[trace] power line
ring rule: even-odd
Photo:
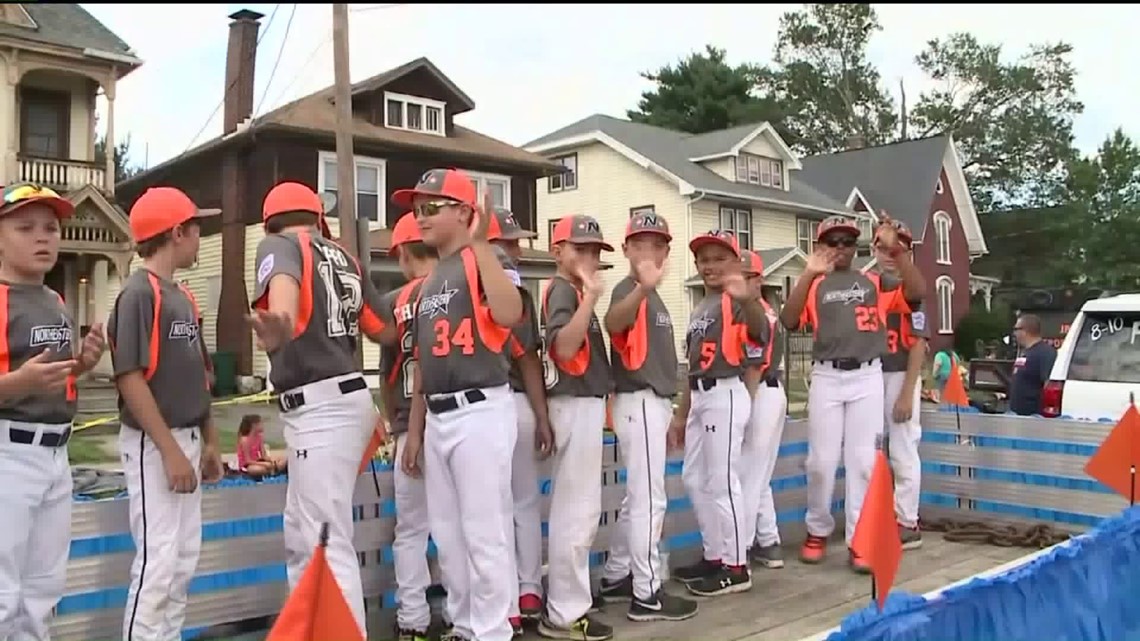
[[[316,59],[319,52],[332,41],[332,29],[330,28],[324,39],[318,43],[316,47],[312,50],[299,70],[292,74],[292,78],[290,82],[281,89],[270,104],[275,104],[302,78],[309,67]]]
[[[180,154],[175,159],[184,155],[192,148],[194,144],[206,129],[212,120],[217,114],[224,104],[226,95],[233,89],[237,82],[241,77],[240,72],[232,79],[223,92],[221,99],[205,122],[195,135],[190,141],[185,150]],[[255,61],[257,50],[270,29],[277,13],[281,5],[277,4],[272,11],[264,29],[260,34],[256,42],[254,50],[251,54]]]
[[[362,13],[377,10],[388,9],[401,6],[407,3],[390,3],[388,4],[383,4],[364,7],[356,7],[350,9],[350,13]]]
[[[286,25],[285,30],[278,53],[262,95],[256,107],[253,112],[255,116],[259,113],[262,107],[270,89],[277,70],[282,58],[283,52],[287,43],[291,27],[298,5],[294,3]]]

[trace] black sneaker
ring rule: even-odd
[[[601,579],[599,595],[605,603],[628,600],[633,598],[633,580],[632,573],[623,578],[618,580]]]
[[[629,620],[638,622],[661,621],[680,621],[688,619],[696,615],[699,607],[696,602],[669,594],[659,589],[652,599],[645,600],[633,597],[627,616]]]
[[[397,631],[397,641],[428,641],[428,636],[426,631],[422,631],[409,629],[399,628]]]
[[[716,575],[723,565],[718,561],[711,561],[703,558],[702,560],[694,564],[677,568],[672,573],[672,577],[678,581],[687,585]]]
[[[899,535],[903,550],[913,550],[922,547],[922,536],[919,527],[912,528],[899,525]]]
[[[606,603],[605,599],[600,595],[592,595],[592,603],[587,613],[590,614],[596,613],[604,611]]]
[[[709,597],[744,592],[750,590],[752,586],[750,574],[747,568],[730,569],[722,566],[716,575],[685,585],[693,595]]]
[[[607,641],[613,638],[613,631],[611,627],[589,616],[583,616],[569,626],[564,628],[553,625],[545,616],[539,622],[537,630],[539,635],[547,638],[558,639],[565,639],[573,641]]]
[[[767,568],[774,569],[784,567],[784,560],[781,547],[779,543],[775,543],[767,546],[760,546],[754,544],[749,553],[750,560],[755,564]]]
[[[440,634],[439,641],[468,641],[467,639],[456,632],[453,626],[449,626]]]

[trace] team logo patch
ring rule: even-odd
[[[762,358],[764,355],[764,347],[753,344],[750,340],[745,345],[746,358],[753,359]]]
[[[30,347],[50,347],[58,351],[70,350],[72,345],[73,333],[72,329],[66,318],[61,316],[59,323],[52,325],[41,325],[32,327],[30,334]]]
[[[199,325],[195,322],[180,320],[176,320],[171,323],[169,335],[169,339],[174,340],[185,340],[191,343],[195,342],[198,338],[199,330]]]
[[[925,312],[917,311],[911,314],[911,324],[915,331],[925,331]]]
[[[269,254],[264,257],[258,267],[257,276],[258,283],[263,283],[273,270],[274,266],[274,254]]]
[[[829,291],[823,295],[823,303],[829,303],[840,302],[846,305],[856,302],[861,304],[865,303],[866,296],[871,290],[861,287],[859,283],[853,283],[849,289]]]
[[[671,319],[670,315],[666,312],[658,312],[656,316],[656,325],[659,327],[672,327]]]
[[[447,316],[449,312],[449,304],[453,296],[459,292],[457,288],[448,289],[448,281],[444,281],[441,285],[438,293],[423,296],[419,304],[418,311],[418,315],[434,318],[440,315]]]
[[[688,327],[687,334],[691,336],[705,336],[706,332],[714,322],[714,320],[703,313],[702,315],[691,319]]]

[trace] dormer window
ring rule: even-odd
[[[444,113],[445,103],[435,100],[397,93],[385,92],[385,126],[389,128],[444,136]]]
[[[782,161],[746,153],[740,153],[735,160],[736,164],[736,182],[747,183],[762,186],[783,189],[783,165]]]

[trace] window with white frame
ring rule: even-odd
[[[511,177],[465,170],[471,178],[481,202],[487,190],[490,190],[492,199],[495,205],[509,209],[511,208]]]
[[[383,227],[386,222],[386,164],[383,159],[355,156],[356,209],[358,217],[366,217],[373,222],[372,227]],[[337,167],[336,154],[331,152],[320,152],[318,175],[318,193],[337,194]]]
[[[548,220],[548,232],[547,236],[548,244],[548,250],[551,248],[552,244],[553,233],[557,225],[561,220],[561,218],[556,218]]]
[[[860,232],[860,239],[869,243],[871,241],[874,227],[874,221],[869,217],[859,216],[855,218],[856,224]]]
[[[936,243],[936,261],[940,264],[948,265],[952,263],[951,258],[951,218],[946,212],[940,211],[935,213],[933,217]]]
[[[719,228],[725,230],[733,232],[737,239],[741,249],[751,249],[752,223],[752,213],[750,209],[742,209],[725,206],[721,206]]]
[[[939,313],[939,333],[944,334],[948,334],[953,333],[953,296],[955,285],[953,280],[948,276],[942,275],[936,281],[936,291],[938,299]]]
[[[815,234],[817,223],[811,219],[799,218],[796,220],[797,226],[797,246],[803,252],[810,255],[814,251]]]
[[[552,158],[552,162],[560,165],[566,170],[562,173],[548,177],[548,192],[557,192],[573,190],[577,188],[577,154],[570,154],[568,155]]]
[[[436,100],[396,93],[385,92],[384,96],[385,104],[385,127],[432,134],[441,136],[445,135],[444,128],[444,117],[445,103]]]
[[[737,182],[747,183],[769,187],[783,188],[783,165],[782,161],[745,153],[740,153],[736,158],[736,178]]]

